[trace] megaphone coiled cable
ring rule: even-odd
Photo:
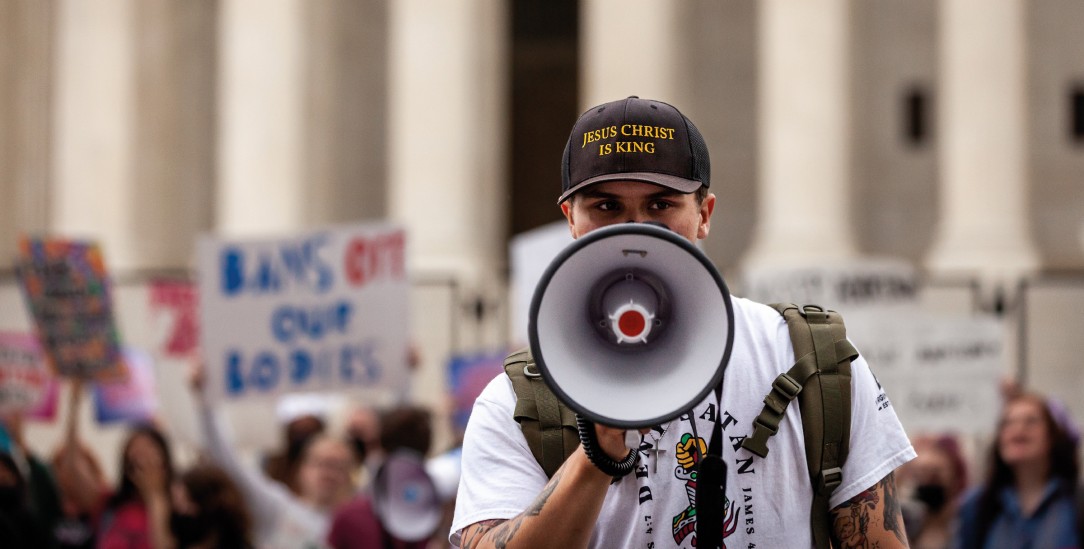
[[[632,472],[640,456],[636,450],[630,449],[628,455],[620,462],[615,461],[599,448],[598,438],[594,428],[594,423],[577,414],[577,424],[579,437],[586,456],[602,472],[616,479],[621,478]]]

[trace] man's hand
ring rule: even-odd
[[[617,462],[621,462],[628,456],[630,449],[626,444],[625,437],[626,430],[617,428],[608,427],[596,424],[595,427],[600,449],[601,449],[613,460]]]

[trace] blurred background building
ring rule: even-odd
[[[919,272],[924,306],[969,314],[994,314],[1005,320],[1006,370],[1045,392],[1079,403],[1084,312],[1084,4],[1074,0],[457,0],[0,0],[0,265],[0,328],[26,330],[30,324],[10,269],[21,233],[94,238],[101,243],[116,283],[120,324],[126,340],[151,346],[159,335],[145,320],[144,284],[153,277],[192,277],[194,244],[198,235],[261,236],[366,220],[392,220],[408,228],[414,334],[422,359],[411,398],[434,403],[442,397],[448,355],[516,344],[509,301],[509,242],[517,235],[558,221],[559,159],[572,122],[586,107],[632,94],[675,104],[698,124],[711,149],[713,190],[720,198],[705,250],[741,296],[743,269],[804,267],[885,258],[900,261]],[[160,385],[182,384],[178,365],[158,365]]]

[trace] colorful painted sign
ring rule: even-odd
[[[25,299],[34,319],[47,361],[58,375],[78,378],[121,379],[126,375],[121,357],[118,330],[114,321],[110,287],[102,254],[96,243],[63,239],[23,238],[20,243],[21,260],[17,268]]]
[[[201,315],[201,346],[208,373],[208,391],[210,398],[231,399],[271,396],[296,391],[336,391],[378,394],[402,391],[408,381],[409,291],[405,261],[405,231],[382,223],[326,229],[275,240],[230,240],[205,237],[198,244]]]

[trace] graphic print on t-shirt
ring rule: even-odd
[[[680,546],[688,536],[693,535],[693,545],[696,546],[695,537],[697,518],[695,502],[697,483],[697,472],[701,457],[707,452],[707,445],[703,438],[694,436],[690,433],[684,433],[676,446],[675,454],[678,464],[674,472],[676,479],[685,482],[686,491],[690,505],[672,519],[672,532],[675,542]],[[736,502],[731,502],[728,497],[724,496],[723,539],[727,537],[736,530],[738,509]]]
[[[698,436],[697,431],[711,430],[718,413],[715,403],[708,403],[699,411],[694,411],[698,428],[693,428],[690,415],[686,414],[676,420],[673,432],[667,432],[667,427],[657,426],[652,428],[654,444],[646,438],[642,439],[640,449],[642,461],[634,475],[644,481],[658,474],[657,483],[679,483],[684,486],[671,493],[682,493],[683,497],[659,501],[665,508],[670,527],[669,533],[674,545],[649,541],[646,548],[659,549],[663,547],[696,548],[697,544],[696,530],[698,519],[695,503],[698,469],[701,459],[707,452],[708,442],[704,437]],[[735,483],[732,478],[723,501],[724,514],[720,526],[724,540],[736,532],[740,523],[746,536],[754,533],[753,510],[753,488],[739,482]],[[717,417],[727,444],[738,454],[725,457],[732,473],[740,476],[755,473],[752,456],[742,459],[745,450],[738,451],[747,433],[736,433],[741,422],[730,412],[725,410]],[[640,505],[655,499],[649,483],[640,485]],[[645,513],[642,519],[648,536],[653,538],[654,516]],[[654,448],[664,436],[667,447]]]

